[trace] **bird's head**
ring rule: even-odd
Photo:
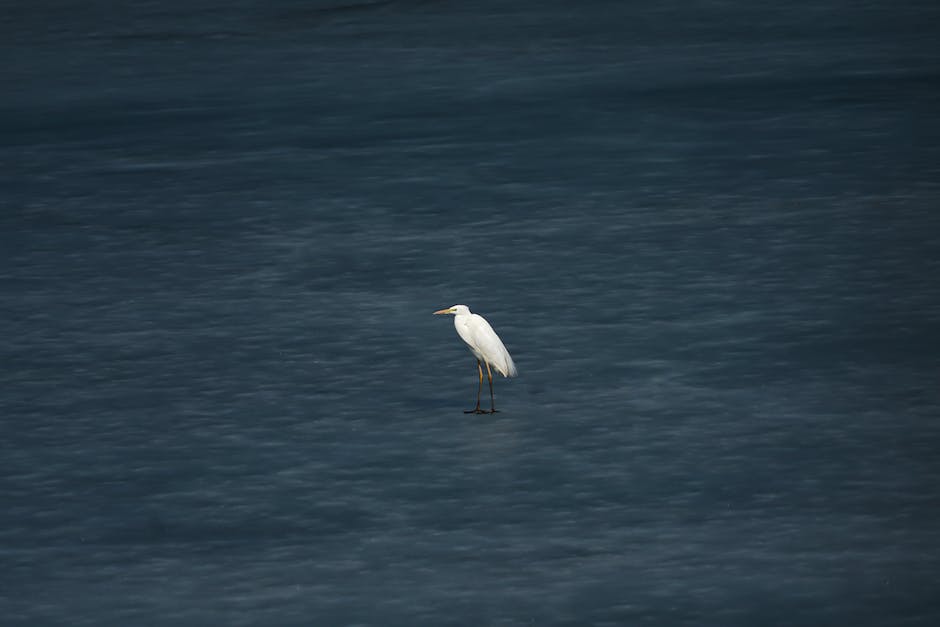
[[[434,312],[434,314],[441,314],[464,315],[469,314],[470,312],[469,308],[465,305],[454,305],[449,308],[444,309]]]

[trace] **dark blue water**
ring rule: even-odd
[[[940,571],[940,9],[935,2],[410,2],[44,2],[8,5],[0,16],[0,263],[0,613],[3,625],[934,625],[940,623],[936,586]],[[464,415],[476,399],[476,365],[447,320],[430,313],[459,302],[487,316],[515,358],[521,377],[496,381],[497,415]]]

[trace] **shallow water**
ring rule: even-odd
[[[940,566],[937,361],[940,342],[940,179],[936,28],[940,14],[932,3],[818,3],[811,9],[793,1],[758,11],[736,2],[695,5],[599,2],[575,11],[563,3],[149,3],[124,8],[48,1],[12,11],[0,23],[0,49],[14,61],[1,79],[4,179],[0,235],[2,305],[7,326],[2,341],[0,596],[4,624],[449,625],[933,625],[940,616],[933,585]],[[475,364],[447,320],[430,313],[459,302],[486,316],[512,352],[521,377],[496,381],[497,415],[467,416],[477,390]]]

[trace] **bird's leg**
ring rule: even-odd
[[[463,413],[474,413],[478,414],[487,412],[480,409],[480,397],[482,389],[482,385],[483,375],[479,358],[477,361],[478,365],[479,378],[478,395],[476,406],[474,410],[467,410]]]
[[[497,410],[495,408],[495,401],[493,387],[493,379],[490,367],[488,363],[486,363],[487,367],[487,372],[489,384],[491,399],[491,409],[490,413],[497,413]]]

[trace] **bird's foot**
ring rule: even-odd
[[[488,413],[493,414],[498,413],[499,410],[496,410],[495,407],[493,410],[492,408],[489,412],[485,412],[483,413]]]
[[[483,414],[490,413],[485,410],[483,410],[478,407],[474,408],[476,409],[470,410],[466,410],[462,413],[469,414]]]

